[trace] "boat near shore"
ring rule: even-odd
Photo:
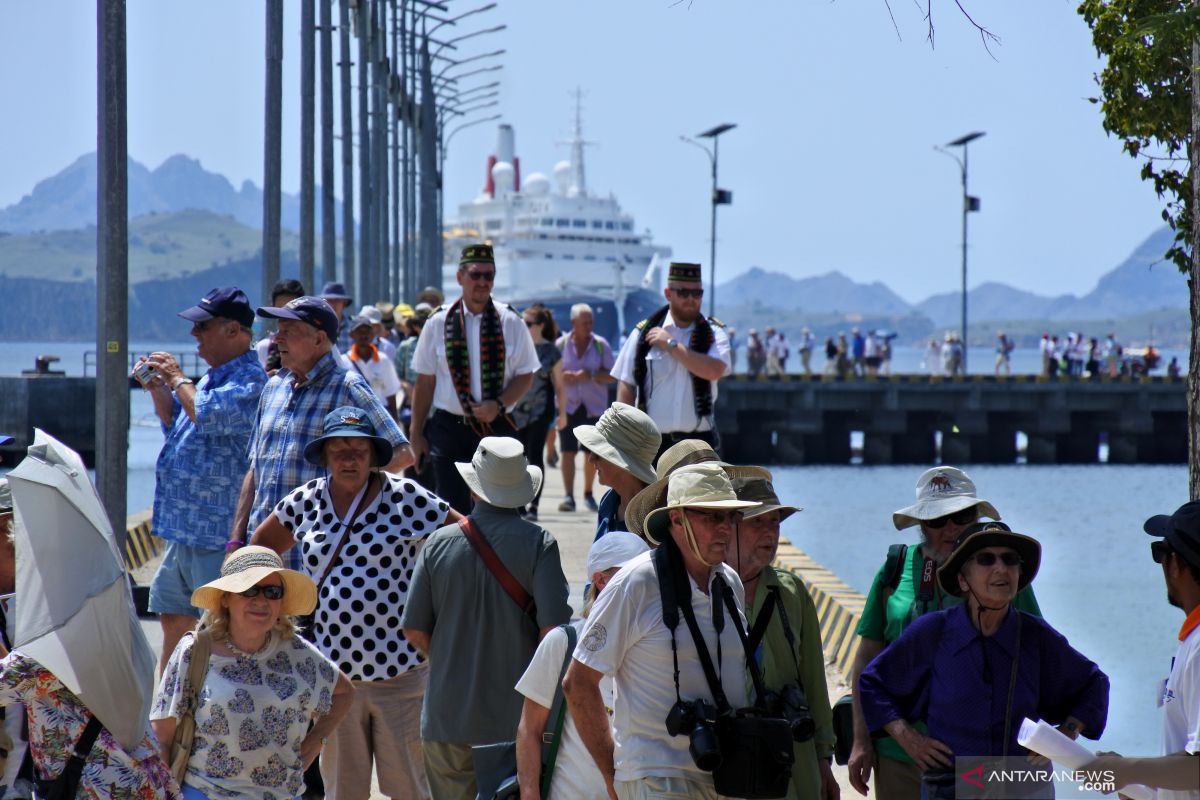
[[[586,186],[582,126],[577,108],[569,158],[554,165],[551,177],[536,171],[522,178],[512,125],[499,125],[496,152],[488,157],[485,187],[475,199],[459,205],[456,217],[444,226],[446,260],[442,268],[446,297],[459,295],[456,276],[458,254],[467,243],[486,241],[494,247],[497,264],[495,298],[521,308],[540,301],[550,307],[561,327],[567,326],[570,305],[584,301],[593,307],[596,332],[616,344],[628,329],[663,303],[660,277],[672,249],[655,243],[649,230],[637,231],[633,216],[623,211],[614,195],[601,197],[590,194]]]

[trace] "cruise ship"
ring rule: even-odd
[[[577,108],[569,160],[555,164],[551,177],[537,171],[522,177],[512,125],[500,124],[496,152],[488,158],[485,187],[477,198],[458,207],[457,217],[444,226],[446,260],[442,270],[447,298],[460,294],[456,279],[457,257],[464,245],[485,240],[493,246],[498,264],[494,297],[520,309],[537,301],[550,306],[561,328],[568,328],[570,305],[587,301],[595,310],[595,330],[616,346],[624,333],[662,304],[661,276],[671,255],[671,248],[654,244],[649,231],[637,231],[633,217],[623,212],[615,197],[592,196],[587,190],[583,156],[585,143]]]

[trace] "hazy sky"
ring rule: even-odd
[[[988,135],[971,146],[971,192],[982,197],[982,212],[971,217],[970,285],[997,280],[1041,293],[1086,292],[1160,224],[1160,202],[1138,176],[1138,168],[1102,130],[1092,74],[1100,67],[1075,3],[1062,0],[971,0],[963,5],[1002,40],[988,56],[974,30],[949,0],[933,0],[937,48],[930,48],[920,8],[907,0],[892,0],[899,38],[883,1],[715,0],[500,0],[498,9],[461,22],[455,34],[506,22],[508,30],[460,44],[459,57],[504,46],[500,113],[514,126],[523,172],[549,171],[568,151],[556,144],[570,133],[575,86],[584,92],[588,180],[592,192],[612,193],[681,260],[708,261],[710,175],[707,157],[678,138],[727,121],[739,126],[721,139],[720,183],[734,192],[734,205],[720,209],[718,280],[755,265],[803,276],[837,269],[859,281],[884,280],[910,302],[959,286],[960,189],[958,165],[931,147],[977,129]],[[263,3],[249,0],[128,0],[130,155],[153,168],[173,153],[186,153],[236,183],[262,180]],[[0,0],[0,207],[16,202],[35,185],[95,146],[95,1]],[[495,138],[494,122],[456,134],[449,149],[446,180],[447,215],[478,192]],[[284,189],[298,190],[298,6],[289,1],[285,32]],[[483,3],[450,0],[453,14]]]

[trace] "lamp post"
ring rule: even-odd
[[[723,123],[698,134],[698,137],[711,139],[713,145],[711,150],[690,137],[680,136],[681,140],[698,147],[708,155],[711,164],[712,182],[710,241],[710,285],[707,291],[709,298],[709,317],[715,314],[715,293],[716,235],[717,205],[732,204],[732,192],[718,188],[719,136],[737,126],[733,123]]]
[[[980,208],[980,198],[970,196],[968,192],[968,146],[970,142],[985,135],[985,132],[977,131],[965,135],[947,143],[946,147],[962,147],[961,159],[943,148],[934,146],[936,150],[954,159],[960,165],[963,198],[962,211],[961,320],[962,354],[962,366],[963,374],[967,373],[968,333],[967,268],[968,258],[968,214],[973,211],[977,212]]]

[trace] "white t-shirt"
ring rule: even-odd
[[[666,716],[676,701],[670,631],[662,621],[662,602],[651,553],[644,553],[627,562],[600,594],[589,615],[573,658],[614,679],[614,729],[616,781],[632,781],[651,776],[684,778],[711,785],[712,775],[697,768],[690,754],[688,735],[670,736],[665,727]],[[713,624],[713,600],[690,579],[693,611],[729,703],[736,709],[747,705],[745,658],[736,630],[722,604],[725,625],[719,641],[721,657],[718,662],[717,634]],[[675,635],[680,671],[680,695],[685,701],[700,698],[712,704],[712,694],[705,677],[692,637],[682,614]],[[722,562],[710,575],[721,574],[732,590],[744,625],[743,585],[732,568]]]
[[[1163,719],[1162,754],[1167,755],[1184,751],[1194,754],[1200,754],[1200,626],[1196,626],[1180,643],[1163,694]],[[1158,800],[1200,800],[1200,791],[1174,791],[1159,789]]]
[[[607,800],[608,796],[603,776],[581,738],[571,715],[567,712],[551,785],[552,796],[577,800]],[[567,647],[567,635],[560,627],[554,629],[542,640],[529,665],[515,687],[522,695],[548,709],[552,706]],[[613,680],[607,676],[601,679],[599,689],[610,718],[613,712]],[[578,633],[582,633],[584,621],[579,620],[572,623]]]
[[[373,357],[368,360],[359,359],[353,349],[346,357],[350,364],[350,370],[359,372],[368,382],[378,398],[382,401],[397,394],[401,387],[400,382],[391,358],[385,356],[382,352],[377,350]]]
[[[432,404],[433,409],[440,409],[460,416],[464,413],[451,378],[445,350],[445,324],[449,306],[445,306],[432,315],[423,328],[413,354],[412,366],[416,374],[436,375],[436,383]],[[514,376],[533,373],[541,368],[541,363],[523,318],[504,303],[493,301],[496,310],[500,317],[505,345],[504,387],[508,385]],[[471,395],[478,403],[482,398],[482,385],[480,365],[480,331],[482,315],[470,312],[464,305],[465,333],[471,370]]]
[[[669,433],[712,430],[713,418],[696,419],[692,375],[676,358],[663,350],[652,347],[646,357],[647,364],[645,409],[662,433]],[[618,380],[635,387],[634,370],[635,357],[640,336],[631,334],[623,344],[611,372]],[[732,370],[729,341],[724,328],[719,325],[713,325],[714,342],[705,355],[722,360],[726,364],[724,374],[729,375]],[[695,324],[684,327],[676,326],[669,311],[660,326],[682,346],[687,347]],[[718,394],[718,381],[712,381],[712,398],[715,404]]]

